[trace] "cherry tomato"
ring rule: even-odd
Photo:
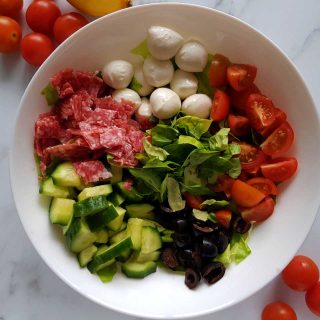
[[[308,290],[305,296],[305,300],[309,309],[316,315],[319,317],[320,317],[320,282],[318,282],[315,286]]]
[[[261,320],[297,320],[297,317],[295,312],[292,308],[292,307],[285,303],[279,301],[268,304],[268,305],[264,308],[261,316]]]
[[[27,23],[32,30],[36,32],[43,33],[49,35],[53,34],[53,27],[55,22],[60,15],[61,17],[61,12],[59,8],[55,2],[46,0],[39,0],[37,1],[33,1],[29,6],[26,12],[26,19]]]
[[[230,85],[234,90],[238,91],[242,91],[246,89],[252,85],[255,79],[257,73],[257,69],[256,67],[252,65],[240,64],[233,64],[227,68],[227,78]]]
[[[268,196],[256,205],[249,208],[245,208],[241,207],[238,208],[243,219],[247,222],[261,222],[265,220],[271,216],[274,210],[275,203],[273,199],[269,196]]]
[[[30,33],[23,38],[21,42],[21,52],[23,57],[28,63],[32,65],[37,66],[41,65],[53,51],[54,47],[52,42],[50,38],[43,34],[39,33]]]
[[[253,129],[254,129],[258,132],[273,124],[275,120],[275,112],[274,107],[272,101],[268,98],[260,94],[250,94],[247,101],[246,114]]]
[[[230,64],[230,62],[228,58],[220,54],[215,54],[212,61],[209,72],[209,78],[210,86],[216,87],[220,87],[225,86],[228,84],[227,79],[227,68]]]
[[[21,38],[21,28],[19,24],[14,20],[8,17],[2,16],[0,16],[0,52],[5,53],[13,52],[14,51],[18,50],[20,44]]]
[[[211,112],[211,119],[218,122],[223,120],[228,116],[230,108],[230,99],[229,97],[224,91],[216,89],[214,95]]]
[[[277,195],[278,193],[278,191],[276,185],[269,179],[261,177],[256,177],[247,181],[248,184],[254,187],[266,195]]]
[[[250,127],[248,118],[239,115],[229,114],[228,117],[228,125],[232,134],[237,137],[242,137],[248,135],[250,131]]]
[[[276,107],[274,108],[275,114],[275,121],[269,126],[265,128],[258,132],[264,137],[267,137],[283,123],[286,121],[287,117],[286,113],[284,112],[280,109]]]
[[[237,143],[240,145],[241,150],[239,159],[240,159],[242,169],[247,172],[250,173],[255,174],[259,171],[261,164],[262,164],[266,161],[266,157],[264,153],[259,149],[247,143],[241,142]]]
[[[183,194],[185,199],[188,206],[194,209],[198,209],[199,210],[201,209],[201,205],[204,200],[200,196],[192,195],[192,194],[188,192],[184,192]]]
[[[317,266],[313,260],[305,256],[299,255],[295,256],[285,269],[282,271],[281,275],[284,282],[292,289],[298,291],[306,291],[315,286],[319,279],[319,270]]]
[[[261,144],[261,148],[264,153],[270,156],[275,157],[279,156],[286,152],[291,146],[294,140],[294,133],[292,128],[288,122],[287,121],[283,123]]]
[[[215,216],[218,222],[219,223],[227,229],[230,227],[231,217],[232,219],[232,213],[231,211],[227,209],[222,209],[224,210],[219,210],[215,212]]]
[[[231,197],[236,203],[238,205],[244,207],[252,207],[256,205],[260,202],[265,198],[265,195],[260,191],[246,183],[240,180],[236,180],[233,184],[230,191]]]
[[[18,16],[22,9],[23,5],[23,0],[0,0],[0,16],[7,16],[12,17],[14,18]]]
[[[231,188],[235,180],[230,177],[226,175],[222,175],[218,177],[218,180],[216,184],[212,185],[208,184],[208,188],[209,188],[214,192],[224,192],[229,198]]]
[[[54,25],[54,36],[57,42],[60,43],[64,41],[66,39],[71,35],[88,23],[88,20],[80,14],[75,12],[71,12],[63,15],[59,17],[56,21]]]
[[[296,159],[292,157],[280,157],[282,158],[278,158],[274,159],[268,163],[262,164],[260,168],[261,168],[262,175],[267,178],[268,178],[274,182],[281,182],[286,180],[292,177],[296,171],[298,166],[298,163]]]

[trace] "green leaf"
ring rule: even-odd
[[[180,190],[179,184],[174,178],[170,177],[168,177],[167,182],[168,198],[168,202],[171,209],[175,212],[175,211],[179,211],[185,208],[185,202],[182,198]]]
[[[163,147],[169,154],[168,159],[170,159],[172,161],[180,163],[183,163],[185,160],[189,155],[195,148],[193,145],[187,144],[182,144],[172,143],[174,144],[170,144]]]
[[[189,144],[195,146],[197,148],[202,148],[204,147],[202,143],[198,140],[193,137],[190,136],[180,135],[178,139],[178,144]]]
[[[141,83],[135,78],[133,76],[133,78],[129,86],[129,88],[137,92],[139,92],[139,90],[143,87]]]
[[[200,185],[195,185],[189,186],[182,183],[181,184],[182,188],[182,192],[188,192],[194,195],[211,195],[215,193],[209,189],[209,188],[202,184]]]
[[[178,137],[179,133],[178,131],[170,126],[162,124],[157,125],[151,129],[152,143],[153,145],[161,147],[172,143]]]
[[[229,158],[229,159],[236,155],[239,155],[241,151],[241,149],[240,145],[235,143],[230,143],[232,144],[229,144],[226,150],[223,155],[225,157]]]
[[[161,182],[161,180],[158,174],[155,170],[151,169],[137,168],[133,168],[135,169],[129,169],[129,171],[135,178],[140,179],[146,183],[152,190],[156,192],[160,192]]]
[[[185,116],[176,120],[176,121],[174,126],[180,131],[184,134],[192,136],[197,139],[199,140],[203,134],[207,132],[209,129],[212,122],[212,120],[206,119],[201,119],[197,117],[191,116]]]
[[[214,151],[223,151],[227,149],[228,145],[228,136],[230,129],[228,128],[221,128],[216,134],[211,137],[210,136],[209,143],[210,149]]]
[[[147,44],[147,40],[145,38],[145,40],[141,42],[138,46],[131,50],[131,53],[134,54],[142,56],[143,59],[145,59],[149,56],[149,52]]]
[[[193,209],[192,212],[193,216],[197,219],[205,222],[206,221],[209,219],[209,215],[208,212],[196,209]]]
[[[230,265],[232,263],[231,254],[230,244],[229,244],[224,252],[218,255],[214,260],[220,262],[226,266]]]
[[[213,55],[212,54],[208,54],[208,61],[206,66],[204,70],[200,73],[195,73],[196,76],[198,80],[198,93],[202,93],[206,94],[211,97],[213,97],[214,90],[213,89],[211,85],[210,87],[209,77],[209,73],[211,64],[213,59]]]
[[[183,181],[185,185],[189,186],[196,185],[200,185],[204,183],[198,175],[198,171],[197,166],[190,165],[184,168],[184,173],[183,177],[184,177]]]
[[[231,162],[232,159],[229,160],[221,156],[213,155],[213,156],[206,160],[206,161],[202,163],[201,167],[203,168],[212,169],[212,172],[217,172],[224,173],[228,171],[233,168],[234,165],[232,161]]]
[[[168,179],[169,175],[167,174],[164,180],[162,181],[160,189],[160,201],[163,203],[165,201],[167,193],[167,187]]]
[[[51,106],[55,104],[59,101],[59,96],[57,90],[53,87],[51,83],[48,83],[48,85],[42,89],[41,93],[44,97],[45,96],[47,102],[49,106]]]
[[[229,160],[231,163],[233,168],[229,169],[228,174],[230,177],[234,179],[238,178],[241,173],[241,166],[240,159],[238,158],[233,158]]]
[[[153,146],[153,145],[149,143],[149,141],[145,139],[143,143],[145,151],[150,158],[156,158],[162,161],[164,161],[167,157],[169,154],[167,151],[159,147]]]
[[[174,162],[170,161],[162,161],[156,158],[152,158],[145,164],[143,168],[148,168],[159,169],[163,171],[171,171],[175,170],[176,166],[178,166],[178,164]]]
[[[136,153],[135,156],[136,159],[143,164],[146,164],[149,159],[148,155],[145,153]]]
[[[223,200],[208,199],[201,203],[200,208],[203,209],[208,209],[210,211],[214,209],[217,209],[225,207],[229,205],[229,201]]]
[[[231,239],[230,246],[230,252],[231,260],[235,262],[237,264],[244,260],[251,252],[251,250],[247,243],[247,239],[248,240],[246,235],[242,235],[236,232],[234,232]]]
[[[183,165],[184,166],[186,166],[190,164],[193,165],[199,165],[205,162],[214,156],[215,156],[220,152],[203,149],[195,149],[190,153],[188,157],[185,161]]]
[[[112,281],[114,276],[117,272],[117,267],[115,263],[113,264],[108,266],[98,271],[97,270],[97,274],[102,282],[105,283],[111,282]]]

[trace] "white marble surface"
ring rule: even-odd
[[[121,320],[132,318],[100,307],[82,297],[67,286],[45,265],[30,243],[24,232],[15,209],[10,188],[8,166],[8,154],[13,131],[14,121],[20,98],[35,70],[29,66],[16,54],[4,56],[0,54],[0,192],[0,320],[75,319],[79,320],[92,319],[110,319]],[[261,31],[274,41],[295,63],[310,89],[316,104],[320,109],[320,98],[319,94],[320,82],[320,0],[191,0],[175,2],[195,3],[215,8],[235,16],[249,23]],[[203,317],[200,319],[223,320],[240,319],[254,320],[260,318],[260,312],[265,304],[276,299],[281,299],[292,304],[297,312],[299,319],[309,320],[318,319],[306,309],[303,295],[288,290],[278,277],[266,287],[247,300],[226,310],[210,316]],[[320,266],[320,215],[317,219],[307,239],[301,248],[300,253],[311,255]],[[67,12],[71,7],[62,0],[55,1]],[[151,1],[135,0],[134,5],[157,2],[161,1]],[[25,7],[32,1],[25,1]]]

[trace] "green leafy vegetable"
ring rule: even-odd
[[[234,158],[229,160],[233,166],[229,169],[228,174],[230,177],[235,179],[238,178],[241,173],[241,166],[240,159],[238,158]]]
[[[189,156],[185,161],[183,165],[184,166],[186,166],[190,164],[193,165],[199,165],[205,162],[214,156],[220,153],[216,151],[214,151],[203,149],[195,149],[195,150],[191,152]]]
[[[189,144],[195,146],[197,148],[203,148],[203,144],[198,140],[190,136],[180,135],[178,139],[178,144]]]
[[[168,179],[169,175],[167,174],[164,180],[162,181],[160,189],[160,201],[163,202],[165,201],[167,194],[167,187]]]
[[[145,153],[136,153],[135,158],[140,162],[143,164],[146,164],[148,162],[149,158],[147,154]]]
[[[117,268],[116,264],[112,264],[112,265],[106,267],[98,271],[97,270],[97,274],[102,282],[105,283],[111,282],[114,276],[117,272]]]
[[[146,59],[148,57],[149,53],[148,47],[147,45],[147,41],[145,38],[145,40],[141,42],[138,46],[131,50],[131,53],[134,54],[142,56],[143,59]]]
[[[184,168],[184,178],[183,180],[185,185],[190,186],[196,185],[200,185],[204,184],[198,174],[198,170],[197,166],[190,165]]]
[[[224,252],[218,255],[214,260],[222,263],[226,266],[230,265],[232,263],[231,254],[230,244],[229,244]]]
[[[129,86],[129,88],[137,92],[139,92],[139,90],[143,87],[141,83],[135,78],[133,78]]]
[[[209,189],[209,188],[204,185],[186,185],[182,183],[181,184],[183,193],[184,192],[188,192],[194,195],[212,195],[213,193],[213,191]]]
[[[42,95],[45,96],[47,102],[49,106],[51,106],[57,103],[59,99],[59,96],[57,90],[50,84],[52,83],[47,83],[49,84],[45,87],[43,89],[41,92]]]
[[[180,131],[184,134],[189,135],[199,140],[203,134],[207,132],[209,129],[212,122],[212,120],[197,118],[199,117],[189,116],[185,116],[176,120],[175,124],[174,126]]]
[[[143,168],[150,168],[159,169],[162,171],[171,171],[175,169],[178,164],[175,163],[170,161],[162,161],[156,158],[152,158],[145,164]]]
[[[210,86],[209,77],[209,73],[211,64],[213,59],[213,55],[212,54],[208,54],[208,61],[206,66],[204,70],[200,73],[196,73],[196,76],[198,80],[198,93],[202,93],[206,94],[211,97],[212,97],[214,92],[212,86]]]
[[[169,154],[168,159],[170,159],[172,161],[180,163],[183,163],[185,160],[189,155],[195,148],[193,145],[187,144],[181,144],[173,143],[175,144],[170,144],[163,147]]]
[[[209,215],[208,212],[196,209],[193,209],[192,212],[194,217],[197,219],[205,222],[206,221],[209,219]]]
[[[209,145],[211,150],[216,151],[223,151],[227,149],[228,145],[228,136],[230,129],[228,128],[221,128],[216,134],[209,138]]]
[[[160,192],[161,182],[161,180],[159,176],[155,170],[151,169],[137,168],[133,168],[135,169],[129,169],[129,171],[135,178],[140,179],[146,183],[154,192]]]
[[[185,201],[183,200],[182,199],[179,184],[174,178],[170,177],[168,177],[167,180],[168,200],[169,205],[173,212],[178,211],[179,211],[185,208]]]
[[[153,146],[150,142],[145,139],[143,143],[145,151],[150,158],[156,158],[162,161],[164,161],[167,157],[169,154],[167,151],[159,147]]]
[[[178,137],[179,133],[178,131],[170,126],[162,124],[157,125],[151,129],[152,143],[153,145],[161,147],[172,143]]]
[[[248,238],[247,235],[242,235],[238,233],[234,232],[232,238],[231,237],[230,248],[231,248],[230,252],[231,260],[235,262],[237,264],[244,260],[251,252],[251,250],[247,243]]]
[[[235,143],[230,143],[232,144],[229,144],[227,148],[226,149],[226,150],[223,155],[226,157],[230,158],[236,155],[239,155],[241,151],[241,149],[240,145]]]
[[[201,203],[200,207],[202,208],[200,209],[206,209],[210,211],[214,209],[216,209],[224,207],[229,205],[229,201],[223,200],[208,199]]]

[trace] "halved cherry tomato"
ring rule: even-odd
[[[319,317],[320,317],[320,282],[317,283],[317,284],[307,291],[305,298],[305,300],[309,309],[316,315]]]
[[[260,91],[258,87],[254,84],[253,84],[249,86],[249,87],[242,91],[237,91],[231,88],[228,88],[228,93],[231,100],[231,102],[232,106],[236,109],[239,114],[245,115],[246,110],[246,106],[247,100],[250,94],[257,93],[261,94],[260,93]]]
[[[0,16],[0,52],[5,53],[13,52],[17,50],[18,50],[20,44],[22,31],[20,26],[15,20],[5,16]]]
[[[260,202],[265,198],[265,195],[260,191],[246,183],[240,180],[236,180],[233,184],[230,191],[231,197],[236,203],[238,205],[244,207],[252,207],[256,205]]]
[[[262,175],[267,178],[268,178],[274,182],[281,182],[286,180],[292,177],[296,171],[298,166],[298,163],[296,159],[292,157],[280,157],[282,158],[278,158],[274,159],[268,163],[262,164],[260,168],[261,168]]]
[[[228,95],[223,91],[218,89],[216,89],[214,95],[211,112],[211,119],[218,122],[223,120],[228,116],[230,108],[230,99]]]
[[[228,117],[228,125],[230,129],[230,132],[237,137],[242,137],[248,135],[250,131],[250,127],[248,118],[239,115],[229,114]]]
[[[260,131],[259,132],[262,136],[266,138],[267,137],[276,129],[283,123],[286,121],[287,117],[286,113],[284,112],[280,109],[276,107],[274,108],[275,112],[275,120],[271,125]]]
[[[218,180],[216,184],[212,185],[208,184],[208,188],[209,188],[214,192],[223,192],[228,196],[226,197],[230,197],[230,191],[233,184],[235,180],[230,177],[226,175],[222,175],[218,177]]]
[[[184,192],[183,194],[187,204],[188,204],[188,206],[194,209],[198,209],[199,210],[201,209],[201,205],[204,200],[200,196],[192,195],[192,194],[188,192]]]
[[[245,172],[247,171],[242,170],[240,174],[237,179],[238,179],[245,182],[247,181],[249,177],[249,173]]]
[[[228,58],[220,54],[215,54],[212,61],[209,72],[209,80],[210,86],[217,87],[219,87],[226,86],[228,82],[227,81],[227,68],[230,64],[230,62]]]
[[[261,145],[261,148],[264,153],[270,156],[275,157],[279,156],[286,152],[291,146],[294,140],[294,133],[292,128],[288,122],[286,121],[279,126]]]
[[[273,199],[269,196],[268,196],[256,205],[253,206],[249,208],[245,208],[241,207],[238,208],[240,212],[243,219],[247,222],[261,222],[265,220],[271,216],[274,210],[275,203]]]
[[[261,316],[261,320],[296,320],[298,319],[295,312],[292,308],[292,307],[285,303],[279,301],[268,304],[268,305],[264,308]]]
[[[23,0],[0,0],[0,16],[6,16],[15,18],[18,16],[22,9],[23,5]]]
[[[227,78],[230,85],[233,89],[237,91],[241,91],[246,89],[251,85],[252,85],[255,79],[257,73],[257,69],[256,67],[252,65],[240,64],[233,64],[227,68]]]
[[[313,260],[308,257],[301,255],[299,255],[294,257],[284,270],[282,271],[281,275],[284,282],[292,289],[298,291],[306,291],[315,286],[319,279],[319,270],[316,264]]]
[[[224,210],[219,210],[215,212],[215,216],[218,222],[219,223],[223,226],[228,229],[230,226],[230,222],[232,217],[232,213],[231,210],[223,209]]]
[[[277,187],[276,186],[270,179],[261,177],[256,177],[247,181],[248,184],[254,187],[266,195],[277,195],[278,193]]]
[[[241,142],[237,143],[240,145],[241,150],[239,159],[240,159],[242,169],[247,172],[250,173],[255,174],[259,171],[261,164],[262,164],[266,161],[266,157],[264,153],[259,149],[247,143]]]
[[[275,120],[275,112],[274,107],[272,101],[268,98],[260,94],[252,94],[248,97],[246,109],[246,114],[253,129],[259,132],[260,131],[273,124]]]

